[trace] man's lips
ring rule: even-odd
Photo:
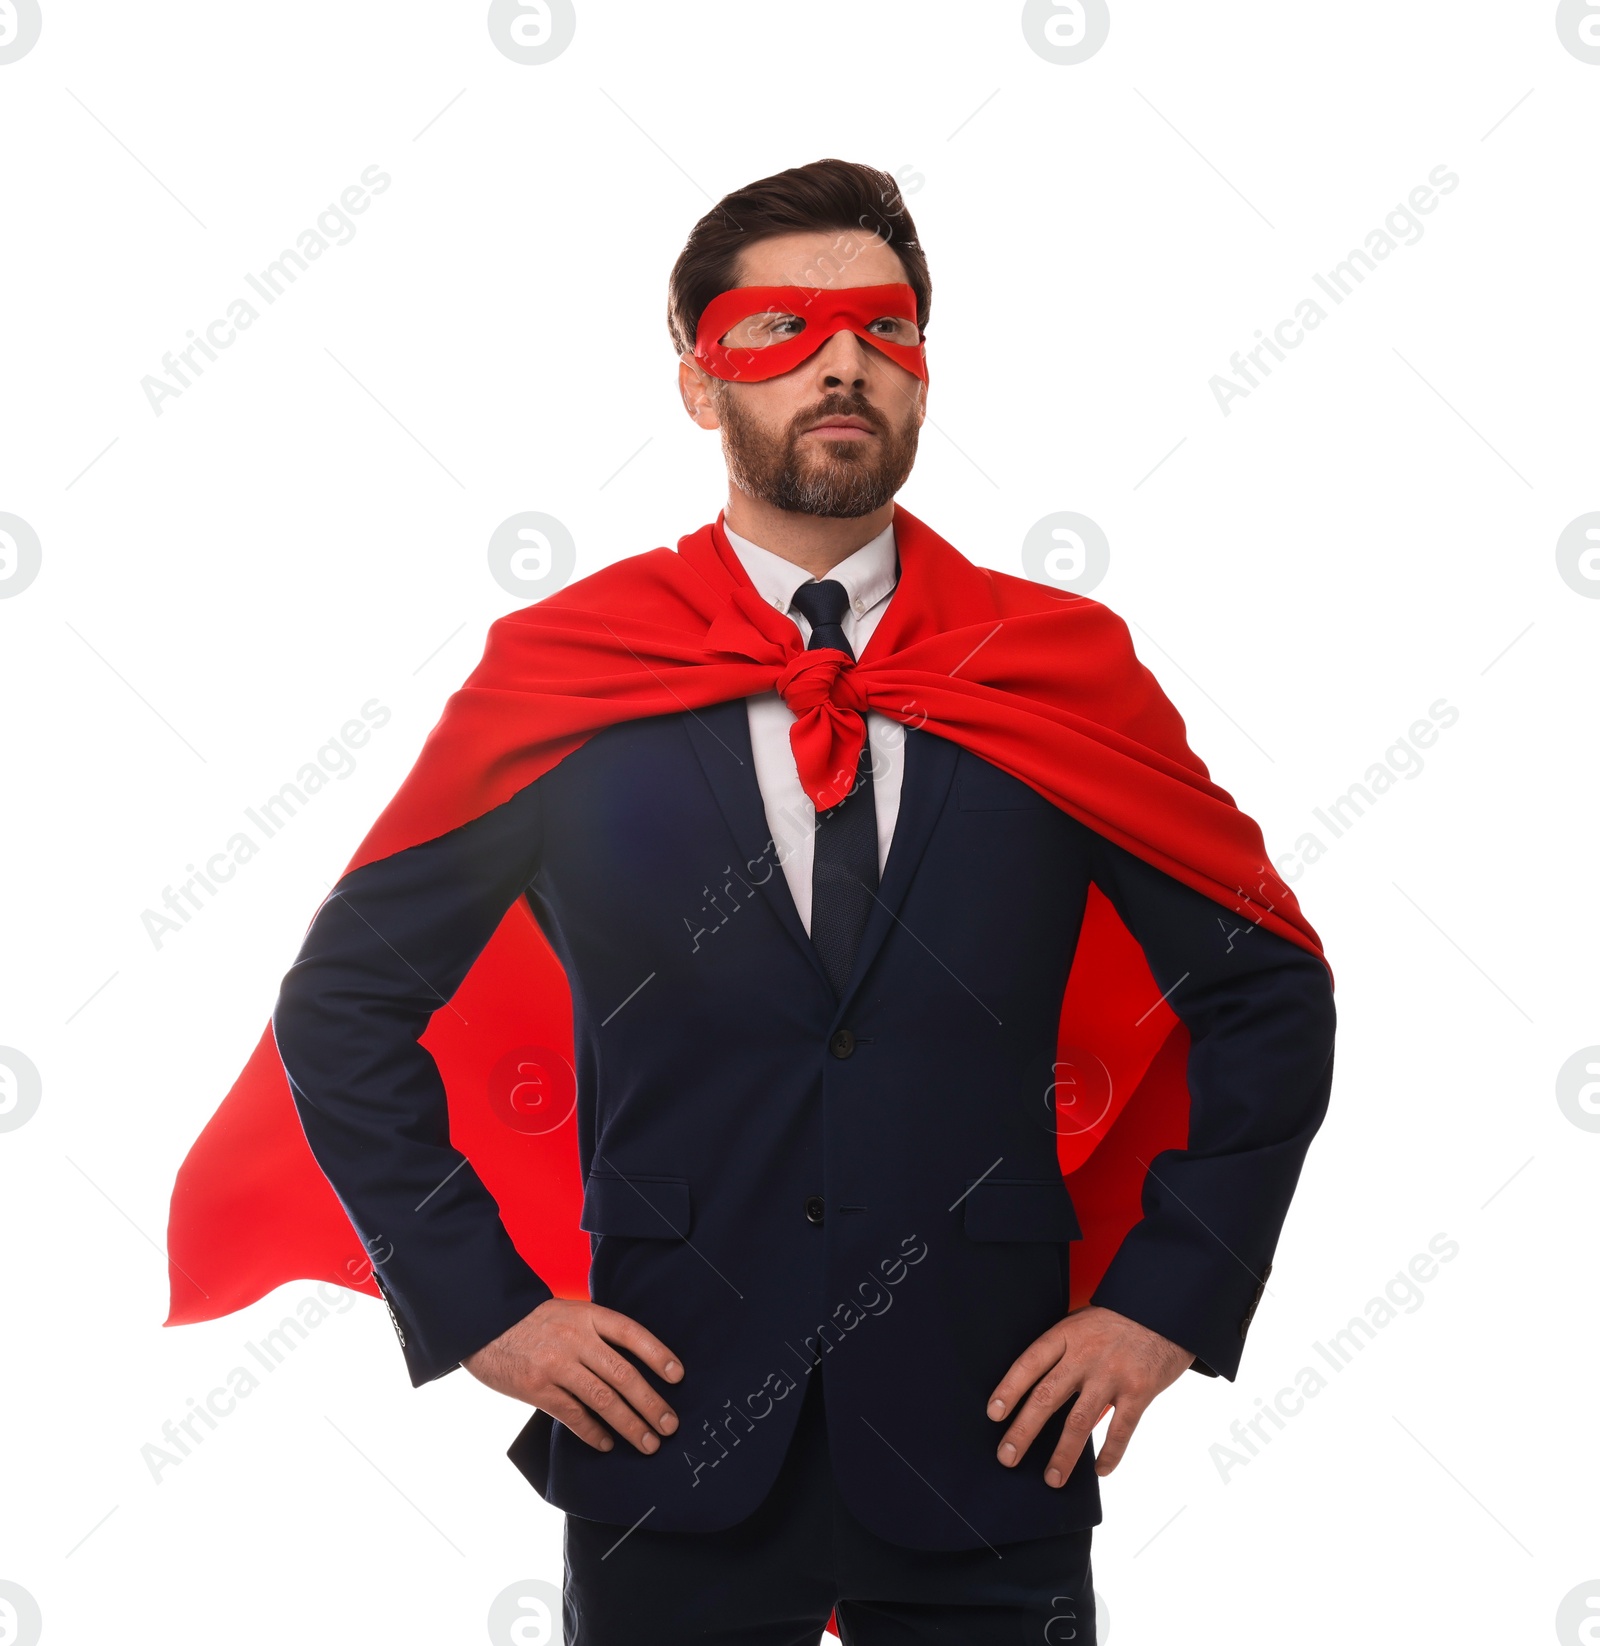
[[[816,435],[825,439],[846,440],[859,440],[876,437],[876,430],[862,418],[851,416],[837,416],[825,419],[803,432],[808,435]]]

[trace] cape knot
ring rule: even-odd
[[[855,662],[842,652],[828,647],[798,651],[790,658],[777,677],[776,687],[791,711],[798,716],[827,705],[836,710],[865,713],[867,700],[855,675]]]

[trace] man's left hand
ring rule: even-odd
[[[1053,1488],[1065,1483],[1098,1421],[1114,1406],[1116,1413],[1095,1466],[1097,1475],[1106,1476],[1117,1466],[1141,1416],[1156,1396],[1190,1367],[1195,1355],[1139,1323],[1108,1309],[1091,1305],[1072,1314],[1042,1335],[1016,1360],[992,1395],[987,1413],[995,1422],[1016,1413],[997,1450],[1001,1464],[1014,1468],[1052,1414],[1076,1393],[1078,1398],[1066,1416],[1060,1438],[1046,1466],[1045,1480]],[[1032,1392],[1018,1410],[1017,1404],[1031,1387]]]

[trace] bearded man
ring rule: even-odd
[[[294,1115],[390,1309],[415,1384],[459,1367],[536,1410],[509,1455],[565,1520],[565,1634],[585,1646],[793,1646],[832,1626],[851,1644],[1094,1639],[1090,1531],[1102,1519],[1097,1478],[1115,1469],[1144,1410],[1187,1369],[1232,1380],[1305,1155],[1330,1096],[1335,1020],[1327,962],[1256,829],[1187,746],[1181,721],[1104,605],[975,564],[894,500],[912,470],[927,403],[928,264],[892,178],[830,158],[735,191],[698,222],[671,274],[668,314],[686,414],[720,438],[730,484],[723,512],[677,545],[622,559],[493,625],[484,657],[311,925],[257,1056],[185,1168],[173,1206],[174,1296],[195,1271],[231,1308],[287,1276],[289,1231],[234,1240],[223,1276],[197,1236]],[[482,1094],[508,1067],[534,1124],[494,1133]],[[558,1014],[571,1051],[526,1045],[532,996]],[[583,1273],[568,1269],[573,1225],[585,1232]]]

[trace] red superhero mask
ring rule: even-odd
[[[928,375],[917,315],[916,295],[908,283],[854,287],[752,286],[730,289],[713,298],[700,317],[694,354],[704,369],[723,381],[760,382],[788,372],[818,350],[834,334],[847,328],[926,383]]]

